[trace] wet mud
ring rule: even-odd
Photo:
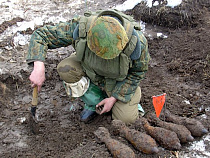
[[[112,154],[105,144],[98,141],[94,132],[100,127],[105,127],[110,133],[110,137],[130,147],[137,157],[177,157],[177,153],[179,157],[193,157],[192,152],[190,149],[191,143],[185,143],[176,153],[158,146],[159,151],[157,154],[149,155],[137,150],[126,140],[113,132],[111,116],[109,113],[97,116],[91,123],[87,124],[80,122],[80,114],[83,108],[84,103],[79,100],[70,101],[70,98],[66,94],[64,88],[56,70],[57,64],[70,54],[74,52],[71,46],[54,50],[50,50],[46,59],[46,81],[43,86],[41,91],[38,95],[39,99],[36,116],[40,126],[39,135],[34,135],[31,131],[29,125],[26,120],[27,115],[30,111],[32,96],[32,89],[28,80],[31,70],[28,66],[25,61],[28,45],[15,45],[13,39],[15,34],[5,36],[0,42],[0,134],[1,145],[0,148],[0,157],[68,157],[81,158],[91,157],[112,158]],[[209,53],[210,47],[210,7],[209,2],[204,0],[198,1],[183,1],[182,5],[174,8],[170,8],[162,6],[155,6],[149,9],[143,3],[139,4],[133,9],[125,12],[134,15],[136,20],[142,20],[155,29],[161,29],[167,36],[167,38],[157,37],[153,38],[147,36],[151,58],[148,71],[145,78],[140,84],[142,92],[142,97],[140,103],[146,112],[154,112],[151,96],[166,93],[166,101],[165,106],[171,113],[183,117],[198,119],[209,132],[210,128],[209,122],[210,120],[209,108],[210,96],[210,70],[209,66],[210,62],[210,57]],[[86,8],[84,4],[76,8],[71,8],[70,12],[65,14],[73,16],[76,13],[83,13],[87,8],[95,10],[101,8],[109,8],[117,4],[123,3],[123,1],[110,1],[105,4],[95,0],[93,5],[89,1]],[[12,21],[6,20],[0,25],[1,35],[2,37],[8,29],[17,25],[18,19],[12,19]],[[51,12],[57,10],[62,6],[66,6],[72,1],[48,1]],[[30,13],[31,8],[24,2],[25,11],[32,17]],[[206,151],[210,151],[210,146],[209,141],[204,141]],[[32,30],[18,32],[22,35],[30,34],[34,31]],[[208,157],[199,150],[195,154],[204,157]],[[201,141],[204,137],[195,137],[195,141]],[[39,8],[40,4],[36,6],[35,1],[32,5]],[[141,127],[138,131],[145,132]],[[39,14],[37,10],[34,15]],[[23,20],[28,20],[26,16]]]

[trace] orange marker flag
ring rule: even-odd
[[[159,119],[159,116],[163,107],[164,103],[165,103],[165,99],[166,93],[156,96],[152,96],[153,100],[153,105],[155,109],[156,115]]]

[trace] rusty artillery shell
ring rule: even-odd
[[[104,142],[109,150],[113,156],[115,158],[135,158],[135,154],[131,148],[124,144],[116,140],[111,138],[110,135],[109,130],[104,127],[99,127],[94,133],[97,137],[98,138],[103,142]]]
[[[176,133],[172,131],[159,127],[155,127],[151,126],[147,120],[144,118],[142,117],[137,120],[136,120],[135,124],[137,127],[142,124],[146,132],[152,137],[163,147],[170,150],[177,150],[181,148],[181,145]]]
[[[208,131],[202,124],[202,123],[197,120],[192,118],[182,117],[172,114],[171,114],[169,110],[166,110],[165,115],[166,121],[175,123],[176,124],[183,125],[191,132],[192,136],[198,137],[203,136],[203,135],[208,133]]]
[[[144,153],[149,154],[153,154],[158,152],[158,150],[156,142],[152,137],[144,133],[142,133],[134,129],[130,129],[120,120],[114,120],[113,119],[112,124],[115,130],[118,130],[121,136],[125,138],[138,150]]]
[[[96,113],[99,114],[100,114],[104,107],[104,105],[100,105],[102,106],[96,107]]]
[[[157,116],[153,113],[148,113],[147,116],[146,115],[148,121],[156,126],[158,126],[175,132],[177,135],[181,143],[183,143],[192,142],[194,139],[191,134],[191,133],[185,126],[172,123],[166,122],[163,121],[156,117]]]

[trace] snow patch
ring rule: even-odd
[[[209,134],[207,135],[203,137],[202,136],[202,140],[192,142],[190,147],[188,148],[190,152],[185,154],[184,155],[185,158],[193,158],[191,157],[195,158],[193,157],[200,158],[209,158],[210,156],[210,151],[208,151],[206,150],[206,146],[210,145],[210,136]]]
[[[124,11],[132,9],[138,4],[141,2],[145,2],[146,3],[148,7],[152,7],[152,1],[153,0],[128,0],[123,3],[124,4],[118,5],[115,7],[113,8],[121,11]],[[182,2],[182,0],[167,0],[169,2],[167,3],[169,4],[165,5],[173,8],[176,6],[180,5]],[[153,4],[155,6],[159,5],[157,1]]]
[[[190,105],[190,101],[188,100],[184,100],[183,102],[189,105]]]

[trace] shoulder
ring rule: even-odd
[[[137,30],[136,32],[137,32],[139,40],[140,40],[142,44],[146,45],[147,44],[147,40],[142,31]]]

